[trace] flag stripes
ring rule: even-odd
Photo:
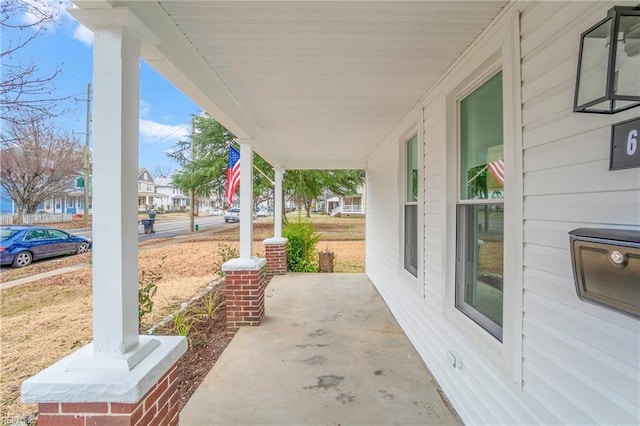
[[[498,160],[487,163],[487,167],[498,183],[504,188],[504,180],[505,176],[504,163],[502,160]]]
[[[229,156],[228,160],[227,179],[227,184],[225,196],[229,205],[233,205],[233,197],[240,183],[240,154],[234,147],[230,146]]]

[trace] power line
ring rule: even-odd
[[[148,143],[143,147],[139,150],[143,150],[164,140],[172,136],[178,132],[186,128],[190,124],[185,124],[180,127],[171,133],[164,136],[154,141]]]

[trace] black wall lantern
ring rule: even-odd
[[[574,112],[583,112],[613,114],[640,105],[640,6],[626,7],[616,6],[609,10],[606,18],[582,34],[579,55],[574,106]]]

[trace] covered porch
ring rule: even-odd
[[[373,285],[364,274],[288,274],[273,278],[266,290],[265,317],[260,327],[242,327],[180,414],[180,425],[226,424],[230,425],[303,424],[462,424],[448,403],[440,388],[403,332]]]
[[[186,347],[185,339],[138,336],[137,279],[136,194],[139,96],[139,62],[141,58],[200,105],[237,137],[242,160],[240,195],[240,257],[226,263],[227,289],[262,299],[269,257],[279,259],[284,246],[281,225],[282,198],[276,196],[274,236],[266,249],[267,262],[252,253],[252,153],[257,152],[274,167],[276,194],[281,193],[283,175],[287,169],[367,169],[371,157],[390,136],[400,132],[399,122],[414,120],[407,132],[423,137],[425,110],[416,106],[503,11],[506,2],[299,2],[77,1],[73,16],[94,31],[94,142],[96,156],[93,277],[94,301],[94,342],[23,384],[23,398],[49,410],[51,423],[80,413],[89,420],[101,416],[126,414],[134,425],[140,411],[162,424],[178,424],[173,368]],[[294,287],[293,281],[301,277],[276,278],[267,289],[266,318],[258,330],[242,328],[229,353],[210,377],[237,381],[220,392],[205,383],[180,418],[180,424],[237,423],[328,423],[457,423],[418,356],[366,276],[317,276]],[[381,209],[366,209],[375,226],[367,227],[367,275],[371,276],[370,254],[389,247],[395,252],[385,259],[401,257],[402,249],[387,232],[401,230],[402,220],[387,220],[384,227],[375,225],[381,214],[401,211],[405,203],[392,196]],[[262,304],[252,311],[238,308],[229,328],[262,323]],[[405,157],[393,151],[385,169],[403,177]],[[400,269],[390,283],[407,290],[405,271]],[[242,391],[232,410],[222,394]],[[393,179],[385,180],[398,196],[405,189]],[[439,347],[439,364],[450,364],[445,347]],[[248,373],[251,366],[252,376],[229,375],[233,371]],[[258,417],[232,418],[234,412]],[[226,409],[210,409],[219,400]],[[212,418],[201,418],[203,408]],[[381,203],[374,196],[367,203]]]

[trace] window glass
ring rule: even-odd
[[[457,269],[457,281],[459,285],[456,292],[456,306],[463,312],[480,324],[498,338],[502,338],[503,310],[503,228],[504,221],[503,204],[488,204],[478,205],[469,204],[458,206],[457,222],[458,226]]]
[[[503,198],[503,182],[504,178],[503,149],[502,89],[502,74],[499,73],[488,81],[462,101],[460,106],[461,124],[461,199],[474,199]]]
[[[49,235],[51,238],[58,239],[67,239],[69,235],[64,232],[59,230],[48,230]]]
[[[405,205],[405,223],[404,246],[404,268],[413,275],[417,277],[417,243],[418,239],[417,218],[417,207],[416,203],[411,205]]]
[[[407,202],[416,202],[418,199],[418,158],[417,135],[406,142],[406,190],[407,188],[406,199]]]
[[[405,142],[405,180],[406,194],[404,210],[404,267],[408,272],[417,277],[418,249],[418,208],[417,204],[418,200],[418,143],[417,134]]]
[[[502,340],[503,310],[504,219],[504,189],[502,76],[500,72],[460,102],[460,124],[461,128],[460,153],[460,199],[457,206],[456,307],[496,337]]]

